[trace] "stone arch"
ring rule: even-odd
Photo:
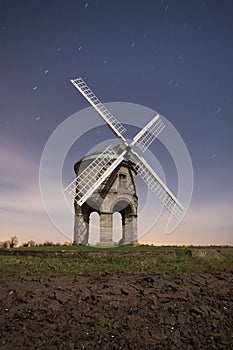
[[[100,215],[100,213],[98,209],[94,208],[85,202],[82,206],[78,206],[75,201],[75,214],[76,212],[75,219],[74,229],[79,235],[79,239],[77,243],[84,245],[88,245],[90,242],[90,218],[91,214],[95,212]]]
[[[117,212],[119,212],[127,208],[127,210],[131,212],[133,215],[137,215],[137,207],[134,202],[125,196],[126,197],[120,197],[111,205],[111,209],[110,209],[112,213]]]
[[[119,242],[120,245],[130,243],[136,240],[137,240],[137,218],[136,211],[132,203],[126,198],[120,198],[113,204],[112,209],[112,213],[117,212],[121,213],[122,219],[122,237],[120,241]]]

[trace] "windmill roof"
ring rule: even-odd
[[[104,150],[98,150],[100,151],[96,151],[91,153],[84,156],[78,161],[74,164],[74,169],[80,162],[87,161],[91,161],[98,157]],[[130,156],[129,156],[125,158],[124,161],[129,162],[134,164],[134,163],[130,158]],[[113,148],[116,152],[117,153],[119,153],[120,147],[120,145],[117,146]],[[118,158],[116,157],[112,156],[115,158]]]

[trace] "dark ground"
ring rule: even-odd
[[[40,277],[18,276],[0,276],[1,293],[0,298],[0,349],[100,349],[222,349],[233,349],[233,333],[232,329],[233,319],[233,272],[226,271],[201,274],[170,273],[164,274],[147,274],[143,273],[125,274],[121,273],[100,275],[96,274],[69,276]]]

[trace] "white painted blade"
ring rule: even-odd
[[[139,148],[144,152],[150,145],[155,139],[163,129],[165,126],[158,113],[138,134],[133,138],[133,141],[131,145],[133,145],[136,143]]]
[[[103,182],[122,161],[127,151],[123,151],[119,156],[110,146],[98,156],[67,186],[64,191],[74,199],[80,207],[85,201],[86,201]]]
[[[136,165],[136,169],[138,173],[144,182],[161,201],[164,205],[172,214],[177,219],[181,213],[184,209],[182,205],[169,189],[163,182],[159,177],[143,158],[141,157],[135,152],[131,150],[132,155],[137,161]]]
[[[72,84],[76,87],[87,100],[95,109],[108,125],[118,138],[120,138],[125,144],[125,140],[126,141],[122,135],[123,135],[126,130],[124,127],[110,112],[100,101],[89,87],[80,76],[79,78],[70,80]]]

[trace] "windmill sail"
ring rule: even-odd
[[[117,137],[124,141],[126,140],[122,136],[126,130],[124,127],[110,112],[100,101],[89,87],[80,76],[79,78],[70,80],[71,82],[82,94],[95,109],[98,113],[104,120],[115,134]]]
[[[113,171],[122,161],[127,151],[123,151],[119,156],[110,146],[98,156],[65,188],[65,192],[69,195],[81,206],[107,178]]]
[[[146,151],[146,150],[159,134],[163,129],[165,126],[159,115],[158,113],[133,139],[132,145],[136,143],[139,148],[144,152]]]
[[[132,142],[129,146],[125,139],[122,135],[126,130],[123,126],[108,110],[99,100],[81,77],[70,81],[76,87],[104,120],[124,145],[124,149],[119,154],[113,150],[110,146],[95,159],[71,184],[66,187],[65,192],[69,194],[80,206],[88,199],[107,177],[111,175],[112,171],[121,163],[125,156],[131,154],[137,160],[136,168],[138,173],[146,184],[161,201],[168,210],[177,218],[184,209],[178,200],[143,158],[138,155],[132,148],[136,144],[144,152],[159,134],[165,126],[158,113],[134,138]]]
[[[159,177],[147,163],[146,161],[135,152],[131,150],[132,155],[133,155],[137,162],[136,166],[138,174],[139,174],[142,179],[145,183],[160,200],[169,211],[171,212],[174,217],[178,218],[184,208],[183,207],[179,202],[178,200],[169,189],[163,182]]]

